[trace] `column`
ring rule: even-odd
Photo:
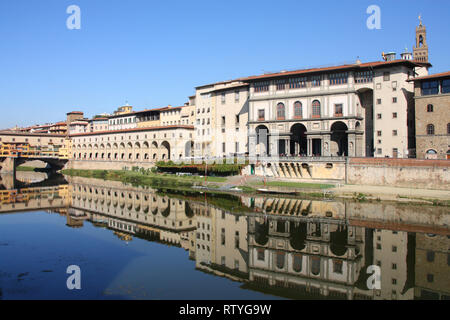
[[[310,157],[312,156],[312,138],[308,137],[307,138],[307,156]]]
[[[331,135],[327,134],[328,135],[324,135],[322,141],[322,156],[327,156],[327,157],[331,155],[330,149],[331,147]]]
[[[289,139],[285,139],[285,145],[286,155],[289,156],[290,156],[290,141]]]
[[[356,135],[353,133],[349,134],[348,135],[348,139],[347,137],[348,143],[348,147],[347,145],[348,152],[348,156],[351,157],[355,157],[356,155]]]

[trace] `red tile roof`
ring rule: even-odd
[[[250,76],[245,78],[241,78],[237,80],[244,81],[251,81],[255,80],[271,78],[284,76],[299,75],[313,73],[317,73],[333,71],[347,70],[354,69],[375,68],[398,64],[406,64],[412,66],[432,66],[428,63],[424,63],[416,61],[405,60],[399,59],[400,60],[386,61],[381,61],[365,63],[355,64],[351,64],[335,66],[319,68],[302,69],[298,70],[266,74],[262,75]]]
[[[418,81],[423,80],[434,79],[446,77],[450,77],[450,71],[446,71],[448,72],[439,73],[431,75],[419,77],[413,78],[408,80],[411,81]]]
[[[151,131],[155,130],[174,129],[194,129],[194,126],[190,125],[171,125],[167,126],[164,126],[146,127],[127,129],[115,130],[103,131],[91,132],[83,133],[71,134],[70,137],[83,136],[95,135],[110,134],[120,133],[131,132]]]

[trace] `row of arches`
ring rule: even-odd
[[[171,147],[168,141],[164,141],[158,145],[156,141],[150,143],[146,141],[142,143],[138,142],[132,143],[132,142],[116,144],[118,143],[110,144],[78,145],[74,146],[72,155],[74,159],[83,160],[133,161],[149,161],[170,160],[171,156]]]
[[[336,156],[349,156],[348,127],[343,121],[337,121],[332,124],[329,132],[330,142],[324,142],[322,138],[314,138],[308,139],[308,132],[306,126],[302,123],[296,123],[291,126],[290,131],[290,139],[280,138],[276,141],[278,149],[278,155],[299,156],[321,156],[325,146],[325,150],[331,155]],[[270,148],[270,131],[266,125],[260,125],[255,128],[256,138],[256,153],[259,155],[271,155]],[[356,126],[357,131],[360,125],[358,122]]]
[[[166,218],[169,216],[172,211],[178,211],[180,207],[184,208],[184,212],[187,218],[194,218],[194,212],[189,203],[184,200],[174,200],[167,197],[162,197],[155,194],[146,194],[130,192],[118,190],[91,188],[93,187],[84,187],[78,186],[76,191],[72,196],[72,200],[82,202],[86,208],[89,203],[90,207],[93,204],[107,210],[114,209],[128,210],[128,212],[134,212],[138,214],[151,214],[155,216],[159,214]],[[109,212],[103,212],[107,214]]]

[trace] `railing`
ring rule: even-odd
[[[31,158],[42,157],[49,158],[53,158],[68,159],[68,152],[67,148],[62,148],[56,147],[52,148],[46,147],[43,148],[39,147],[34,147],[24,144],[12,145],[14,144],[2,144],[0,147],[0,157],[12,157]]]

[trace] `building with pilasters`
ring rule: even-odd
[[[267,74],[249,77],[241,80],[250,84],[249,97],[249,152],[258,155],[335,156],[367,157],[408,157],[414,147],[413,86],[406,80],[418,74],[427,74],[430,64],[403,59],[396,60],[392,55],[385,61],[362,63],[358,61],[354,64]]]

